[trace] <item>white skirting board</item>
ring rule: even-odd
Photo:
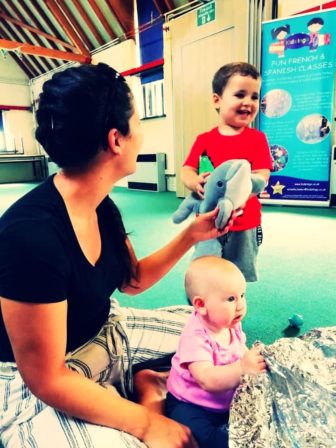
[[[127,178],[129,189],[158,192],[166,191],[165,167],[166,163],[166,153],[157,153],[155,154],[142,154],[138,155],[136,172]]]

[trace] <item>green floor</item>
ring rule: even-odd
[[[288,334],[286,330],[288,319],[293,313],[303,314],[304,323],[300,334],[316,327],[336,325],[336,240],[335,236],[336,224],[336,209],[327,208],[264,206],[263,218],[264,240],[259,257],[260,282],[248,284],[248,314],[244,322],[244,327],[250,343],[257,339],[265,343],[271,343],[275,340]],[[124,188],[116,188],[112,196],[121,210],[125,224],[138,256],[143,257],[169,240],[183,225],[174,225],[169,218],[180,202],[173,193],[155,193],[131,191]],[[191,251],[179,263],[160,283],[141,295],[129,297],[118,292],[114,295],[125,305],[147,308],[186,303],[183,287],[183,277],[191,256]],[[0,214],[17,198],[34,186],[34,184],[15,184],[11,185],[0,185]]]

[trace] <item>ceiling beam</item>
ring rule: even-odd
[[[4,13],[0,11],[0,17],[1,17],[7,21],[26,29],[33,33],[38,34],[42,36],[48,40],[58,43],[64,47],[67,48],[71,49],[75,49],[75,47],[65,42],[38,29],[24,23],[19,20],[17,20]]]
[[[13,54],[11,55],[15,61],[21,68],[26,74],[29,78],[32,78],[38,75],[40,74],[36,71],[36,70],[30,63],[27,59],[23,60],[20,59],[17,55]],[[0,40],[2,37],[9,38],[10,38],[10,36],[6,31],[2,29],[0,33]]]
[[[133,0],[105,0],[110,10],[117,20],[122,29],[125,34],[134,28],[134,5]]]
[[[168,11],[172,11],[172,10],[176,9],[176,7],[173,0],[164,0],[167,6],[168,10]],[[190,0],[187,1],[190,2]]]
[[[74,28],[81,40],[85,43],[86,47],[89,51],[94,49],[91,43],[77,21],[77,20],[67,6],[64,0],[57,0],[58,3],[63,13]]]
[[[80,3],[79,0],[72,0],[74,4],[81,16],[85,23],[92,33],[100,45],[102,45],[105,43],[102,37],[98,32],[96,28],[92,22],[91,21],[88,15]]]
[[[20,30],[21,38],[19,38],[14,36],[14,40],[22,41],[24,42],[26,41],[34,45],[38,45],[45,46],[44,42],[39,35],[35,35],[31,38],[31,32],[24,27],[19,25],[15,27],[15,30]],[[17,21],[22,22],[26,19],[22,15],[21,11],[16,7],[11,0],[8,0],[7,2],[12,11],[11,14],[3,5],[3,10],[10,18],[12,14],[19,20]],[[39,60],[33,62],[37,62],[39,67],[42,72],[50,70],[56,67],[55,66],[54,63],[49,60],[45,59],[43,61]],[[12,27],[15,25],[13,23]]]
[[[98,6],[97,5],[95,0],[88,0],[90,5],[94,12],[106,31],[112,41],[114,39],[117,37],[110,26],[108,22],[102,13],[102,12]]]
[[[153,2],[155,6],[159,13],[163,15],[164,14],[169,11],[168,7],[165,1],[163,0],[153,0]]]
[[[46,5],[52,13],[59,23],[71,40],[75,46],[82,55],[89,56],[89,54],[87,50],[70,24],[59,7],[54,0],[45,0]]]
[[[25,18],[28,17],[29,23],[36,28],[41,28],[40,18],[36,15],[35,11],[33,12],[32,8],[28,7],[26,4],[21,2],[21,8],[25,11],[25,17],[24,17],[20,13],[15,5],[11,4],[12,0],[7,0],[8,4],[10,4],[13,11],[16,12],[17,17],[21,17],[21,20],[26,20]],[[28,42],[33,45],[39,45],[44,47],[46,46],[50,48],[58,50],[61,49],[68,48],[72,50],[76,49],[68,42],[63,42],[63,40],[53,36],[55,40],[51,40],[46,43],[37,34],[36,38],[37,44],[29,40]],[[52,69],[64,63],[63,61],[54,59],[52,61],[51,59],[47,61],[52,67]],[[60,34],[54,33],[56,37]],[[35,7],[38,5],[35,3]]]
[[[21,43],[22,44],[25,39],[25,36],[23,35],[23,31],[19,29],[16,27],[14,27],[6,22],[2,22],[2,27],[4,28],[5,27],[10,37],[10,41],[16,41]],[[44,73],[46,69],[44,65],[40,63],[40,62],[37,58],[32,58],[31,61],[32,65],[34,65],[38,72],[38,74]],[[0,48],[2,48],[1,46],[0,44]]]
[[[37,21],[40,27],[44,30],[45,26],[42,22],[41,24],[41,18],[40,20],[39,16],[42,18],[43,22],[47,24],[48,27],[54,35],[60,39],[63,39],[60,34],[58,30],[54,24],[49,18],[48,16],[39,4],[38,2],[34,2],[34,7],[38,13],[38,15],[34,14],[33,14]],[[31,18],[31,14],[29,11],[29,15]]]
[[[36,46],[25,43],[12,41],[4,39],[0,39],[0,48],[10,51],[18,50],[20,52],[24,54],[28,54],[38,56],[47,57],[53,59],[60,59],[68,61],[72,61],[82,63],[90,63],[91,59],[90,55],[76,54],[52,49],[48,49],[43,47]]]

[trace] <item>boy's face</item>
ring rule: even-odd
[[[204,311],[203,318],[213,327],[217,329],[229,328],[235,325],[243,319],[246,314],[246,300],[245,296],[246,288],[246,282],[241,272],[237,270],[230,273],[229,282],[227,275],[225,279],[218,279],[209,290],[204,301]]]
[[[238,130],[249,126],[257,114],[259,109],[259,96],[261,84],[261,79],[254,79],[249,76],[233,75],[229,80],[221,95],[213,94],[213,98],[215,107],[218,110],[220,118],[220,125],[232,128]]]

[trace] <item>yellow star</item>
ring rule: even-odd
[[[281,185],[279,181],[280,180],[278,180],[275,185],[271,185],[271,187],[273,190],[273,194],[281,194],[281,195],[283,194],[283,190],[285,187],[285,185]]]

